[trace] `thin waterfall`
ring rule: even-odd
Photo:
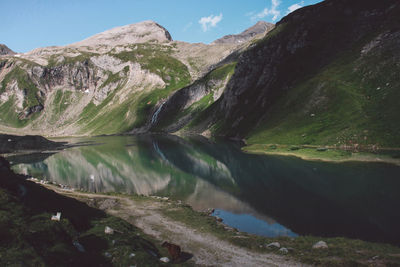
[[[166,102],[163,102],[156,111],[153,115],[151,121],[151,125],[152,125],[157,121],[158,115],[160,112],[162,108],[165,103]]]

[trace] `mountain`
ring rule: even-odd
[[[400,71],[400,3],[395,0],[370,1],[358,0],[327,0],[317,4],[299,9],[286,16],[264,35],[257,33],[273,26],[261,22],[239,35],[224,37],[209,45],[172,41],[167,31],[156,23],[149,21],[110,30],[69,46],[40,48],[17,56],[3,56],[0,60],[0,131],[53,135],[88,135],[121,133],[166,132],[193,133],[243,139],[249,144],[278,144],[335,145],[341,147],[400,147],[400,108],[398,104],[400,81],[397,76]],[[240,44],[242,37],[250,38]]]
[[[65,46],[58,46],[39,48],[23,54],[3,56],[0,60],[0,131],[7,133],[20,133],[56,136],[63,135],[88,135],[122,133],[135,129],[148,130],[154,112],[172,93],[201,79],[208,73],[218,73],[220,68],[235,61],[251,42],[207,45],[200,43],[196,44],[174,41],[167,30],[153,21],[145,21],[139,23],[115,28],[95,35],[82,41]],[[224,73],[219,79],[227,80]]]
[[[242,32],[242,33],[234,35],[228,35],[224,36],[221,38],[214,41],[213,44],[230,43],[240,43],[248,41],[253,38],[257,36],[264,35],[274,28],[274,24],[265,22],[266,21],[260,21],[256,23],[256,24]]]
[[[70,45],[71,46],[86,46],[107,45],[111,45],[113,46],[140,43],[145,43],[151,41],[156,41],[160,43],[165,42],[171,42],[172,38],[169,32],[163,27],[153,21],[145,21],[138,23],[115,28],[95,35],[77,43]]]
[[[4,44],[0,44],[0,56],[3,55],[13,55],[16,53],[10,49],[5,45]]]
[[[220,135],[233,138],[245,138],[248,144],[302,144],[352,146],[369,146],[400,147],[400,106],[398,102],[400,98],[400,82],[396,75],[400,72],[399,60],[400,56],[400,2],[393,0],[376,1],[346,0],[328,0],[318,4],[300,9],[283,18],[269,34],[252,45],[241,54],[230,78],[220,96],[215,102],[208,102],[204,98],[202,110],[196,113],[191,111],[192,101],[198,101],[198,97],[193,97],[196,84],[178,91],[169,98],[157,114],[159,118],[192,116],[177,126],[176,119],[166,125],[160,124],[159,130],[201,133],[208,135]]]

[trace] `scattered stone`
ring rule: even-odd
[[[57,214],[56,215],[52,215],[51,220],[56,221],[60,221],[61,216],[61,212],[57,212]]]
[[[223,219],[217,216],[215,217],[218,222],[222,222],[223,220]]]
[[[114,229],[113,229],[110,227],[106,226],[105,228],[105,232],[104,230],[105,234],[114,234]]]
[[[135,253],[131,253],[129,256],[129,258],[132,258],[136,256],[136,254]]]
[[[320,241],[316,243],[311,247],[314,249],[328,249],[328,247],[327,243],[323,241]]]
[[[279,252],[285,254],[286,254],[290,251],[286,248],[283,247],[279,249]]]
[[[377,86],[376,90],[380,90],[382,88],[378,87]]]
[[[166,200],[166,201],[170,199],[167,197],[163,197],[162,200]]]
[[[377,255],[373,257],[372,256],[371,260],[375,260],[379,259],[379,255]]]
[[[314,117],[316,115],[313,113],[309,116]]]
[[[205,212],[206,214],[210,216],[214,213],[215,209],[213,208],[208,208]]]
[[[77,241],[73,241],[73,244],[79,252],[83,252],[81,253],[85,252],[85,250],[82,244],[81,244]]]
[[[159,261],[166,263],[170,262],[169,258],[167,257],[163,257],[159,259],[161,260]]]
[[[268,243],[267,248],[280,248],[280,243],[278,242],[273,242],[269,244]]]
[[[167,248],[169,253],[171,257],[174,261],[180,258],[181,254],[181,249],[179,245],[174,244],[167,242],[163,242],[162,247],[163,247]]]
[[[13,140],[9,139],[6,141],[10,142]]]

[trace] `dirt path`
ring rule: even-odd
[[[301,266],[301,264],[294,262],[286,257],[268,253],[261,253],[250,251],[244,248],[236,246],[226,241],[224,241],[208,233],[200,232],[193,228],[162,215],[162,210],[171,209],[171,203],[166,201],[144,200],[136,201],[126,197],[114,196],[76,192],[62,190],[53,186],[45,186],[61,194],[78,199],[87,203],[96,202],[96,206],[110,214],[121,218],[141,229],[147,234],[161,241],[166,240],[180,245],[183,251],[193,254],[192,260],[196,265],[207,266]]]

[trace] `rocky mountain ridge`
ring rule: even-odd
[[[265,22],[266,21],[260,21],[256,23],[256,24],[242,32],[240,34],[230,35],[223,36],[223,37],[214,41],[213,44],[230,43],[240,43],[245,42],[254,37],[258,36],[262,37],[274,28],[274,24]]]
[[[0,61],[0,131],[11,133],[24,132],[32,134],[53,135],[73,135],[114,133],[127,131],[133,128],[142,127],[151,121],[152,113],[172,92],[188,85],[225,64],[220,62],[229,57],[226,63],[235,61],[240,52],[248,46],[253,37],[249,36],[249,42],[240,44],[192,44],[174,41],[166,29],[151,20],[116,28],[95,35],[77,43],[61,47],[48,47],[35,49],[27,53],[1,56]],[[111,124],[104,120],[105,115],[113,119]]]

